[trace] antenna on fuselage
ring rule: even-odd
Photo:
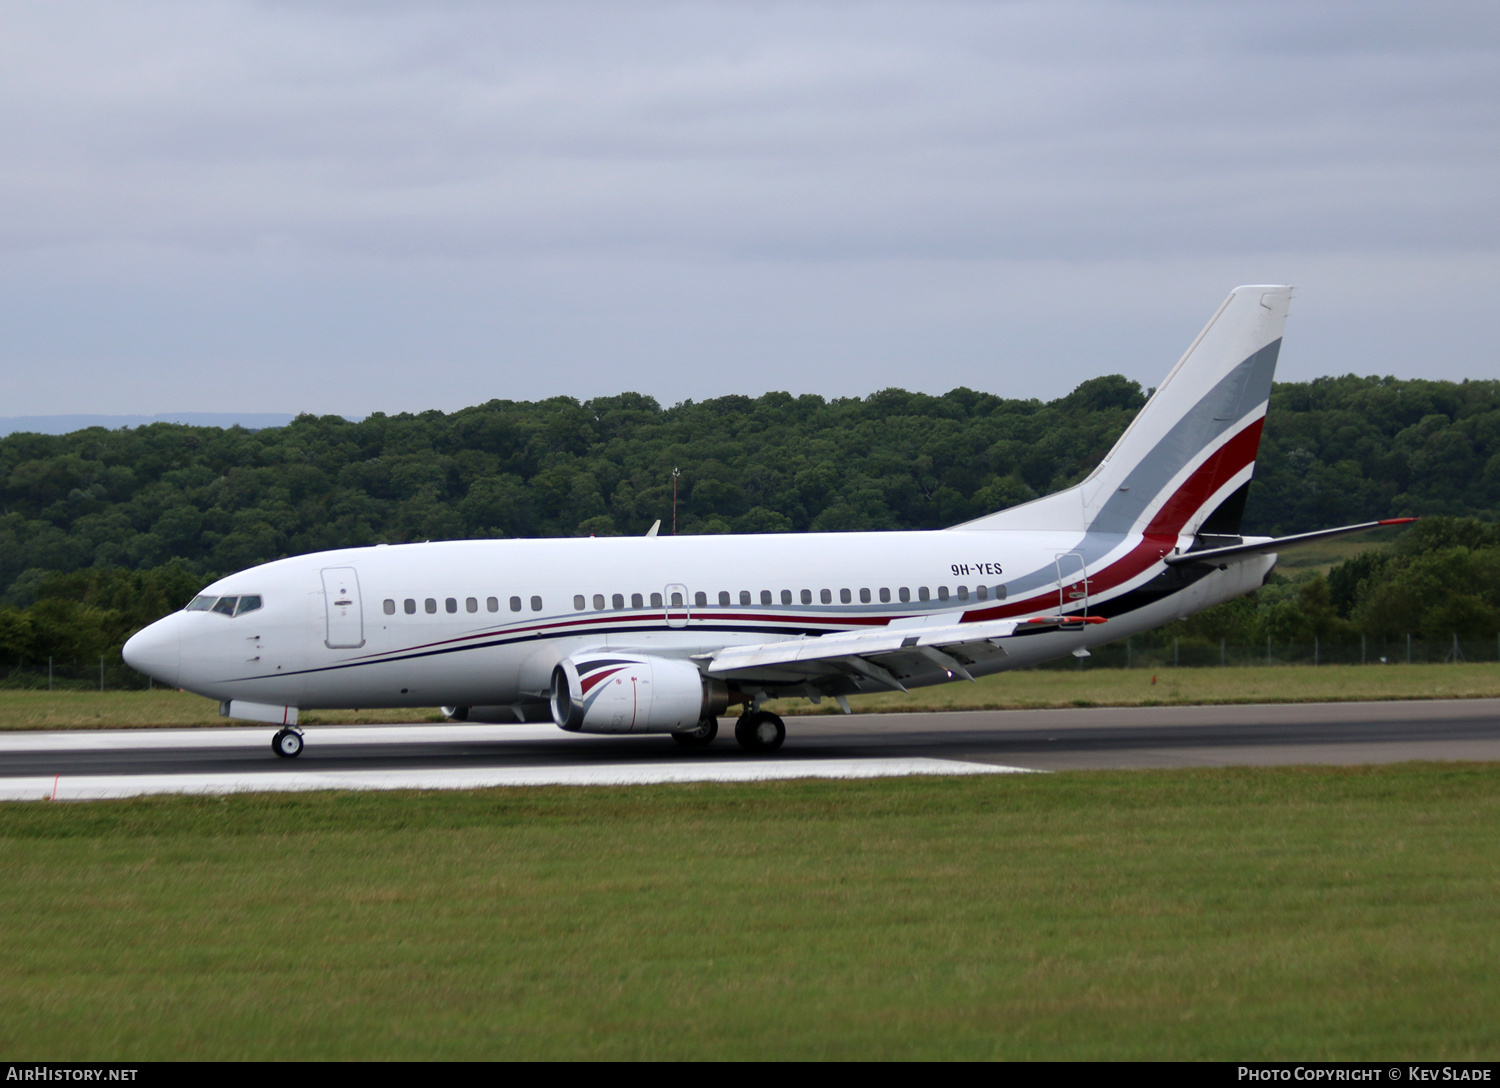
[[[657,519],[650,528],[645,535],[646,537],[653,538],[657,536],[661,524],[661,520]]]

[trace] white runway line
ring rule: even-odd
[[[894,776],[1035,773],[1024,768],[926,758],[880,758],[865,760],[749,760],[742,762],[631,763],[614,765],[468,768],[413,771],[381,771],[226,773],[165,775],[49,776],[0,779],[0,800],[90,800],[158,794],[219,794],[243,792],[293,792],[322,790],[459,789],[552,785],[637,785],[698,782],[747,782],[805,778],[869,778]]]
[[[185,748],[269,748],[276,726],[224,728],[107,730],[83,730],[0,733],[0,754],[15,752]],[[371,743],[482,742],[512,740],[519,741],[587,739],[581,735],[567,733],[552,725],[514,725],[437,723],[365,726],[312,726],[303,728],[309,746]]]

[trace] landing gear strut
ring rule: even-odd
[[[298,731],[289,727],[284,727],[275,734],[272,739],[272,749],[278,757],[287,758],[295,758],[300,755],[303,749],[304,743],[302,734]]]
[[[683,732],[675,732],[671,734],[674,740],[680,745],[686,748],[695,748],[704,747],[712,743],[718,734],[718,723],[716,718],[710,717],[700,722],[695,729]]]
[[[780,717],[768,711],[752,711],[742,715],[738,720],[735,730],[736,740],[745,751],[768,753],[777,750],[783,743],[786,733],[784,723]]]

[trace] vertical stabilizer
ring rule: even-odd
[[[1251,477],[1292,290],[1289,286],[1241,286],[1233,291],[1095,471],[1079,486],[954,527],[966,530],[1072,529],[1106,533],[1144,532],[1174,536],[1204,533],[1237,534],[1246,489]]]

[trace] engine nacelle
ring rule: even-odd
[[[565,658],[552,670],[551,709],[554,722],[562,729],[575,732],[620,734],[677,732],[694,728],[700,721],[722,713],[728,704],[728,691],[723,681],[704,677],[692,662],[641,654],[598,651]]]

